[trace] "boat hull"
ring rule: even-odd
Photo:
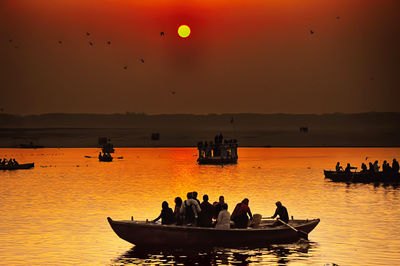
[[[0,170],[13,170],[26,169],[30,169],[34,167],[34,163],[29,163],[25,164],[22,164],[10,166],[6,165],[4,166],[0,166]]]
[[[113,161],[113,157],[108,157],[110,158],[99,158],[99,161],[102,162],[112,162]]]
[[[364,173],[360,172],[353,172],[349,173],[323,170],[325,177],[335,182],[339,182],[362,183],[400,183],[400,173],[387,173],[379,172],[375,173],[367,172]]]
[[[237,164],[237,158],[199,158],[198,160],[198,164],[203,165],[216,165],[233,164]]]
[[[256,229],[220,229],[170,225],[160,225],[149,223],[145,223],[129,221],[115,221],[108,217],[108,222],[116,234],[122,239],[137,246],[178,247],[238,247],[261,246],[265,246],[276,243],[291,243],[300,239],[300,235],[292,229],[285,226],[271,227]],[[307,233],[309,233],[316,227],[320,220],[315,218],[314,220],[306,221],[294,227]]]

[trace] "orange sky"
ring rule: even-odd
[[[148,1],[126,0],[2,0],[0,4],[0,77],[2,81],[0,107],[11,113],[84,112],[110,113],[127,111],[134,112],[163,113],[257,112],[264,113],[279,112],[302,113],[385,111],[400,111],[398,103],[400,42],[397,11],[400,7],[397,0],[298,0],[208,1],[152,0]],[[187,39],[178,38],[176,31],[180,24],[190,25],[193,34]],[[92,32],[90,38],[85,35],[86,31]],[[160,31],[164,31],[166,36],[160,37]],[[106,45],[106,40],[111,40],[111,46]],[[91,40],[95,46],[88,46]]]

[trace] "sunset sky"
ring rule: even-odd
[[[80,112],[100,113],[133,112],[160,113],[236,113],[241,112],[274,113],[322,113],[339,112],[400,111],[399,99],[400,95],[400,1],[392,0],[184,0],[0,0],[0,108],[4,108],[4,112],[22,114],[61,112],[75,113]],[[188,38],[178,37],[177,29],[184,23],[192,29]]]

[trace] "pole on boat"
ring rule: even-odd
[[[299,230],[285,222],[278,218],[277,219],[277,220],[290,228],[298,233],[300,237],[305,239],[308,240],[308,234],[305,232],[301,230]]]

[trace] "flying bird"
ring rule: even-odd
[[[314,34],[314,31],[312,30],[310,30],[310,34]]]
[[[60,44],[62,44],[62,41],[60,40],[57,42]]]
[[[86,32],[86,36],[90,36],[91,35],[90,32]]]
[[[111,45],[111,41],[107,41],[107,43],[106,41],[107,45]]]
[[[124,66],[124,69],[127,70],[128,68],[128,66]]]
[[[13,42],[12,38],[11,40],[10,38],[9,43]]]
[[[164,36],[165,34],[162,30],[160,33],[161,36]]]
[[[94,44],[94,43],[90,41],[89,44],[91,46],[95,45]]]
[[[172,91],[171,94],[174,95],[177,93],[174,91]]]
[[[364,159],[367,160],[368,160],[369,157],[368,156]]]
[[[143,64],[144,63],[144,59],[143,58],[140,60]]]

